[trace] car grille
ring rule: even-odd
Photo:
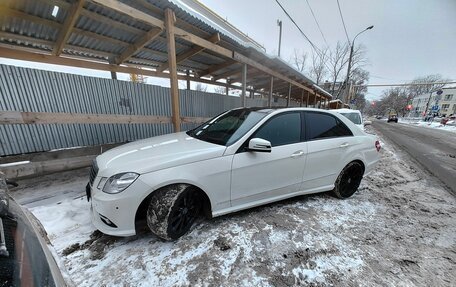
[[[94,181],[96,177],[98,172],[98,168],[96,160],[94,160],[90,171],[89,178],[89,182],[90,186],[92,186]]]

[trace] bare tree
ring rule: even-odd
[[[346,71],[350,55],[350,44],[338,42],[335,48],[329,51],[329,57],[328,61],[330,68],[330,75],[332,84],[330,92],[334,95],[336,88],[336,83],[344,81],[346,77]],[[362,67],[366,65],[368,61],[365,55],[366,54],[364,46],[359,45],[354,48],[354,51],[352,57],[352,68],[350,72],[352,76],[356,69]],[[337,98],[341,97],[340,89],[345,85],[341,85],[338,90]]]
[[[323,48],[325,49],[320,49],[321,53],[316,53],[314,50],[312,53],[312,60],[310,69],[310,73],[311,77],[315,80],[316,84],[319,85],[328,72],[326,67],[326,63],[328,59],[328,48]]]
[[[437,74],[433,75],[429,75],[415,78],[410,84],[424,83],[428,83],[425,85],[413,85],[409,86],[408,90],[411,96],[411,99],[419,95],[426,94],[436,91],[444,87],[444,84],[435,84],[438,83],[444,82],[448,81],[448,79],[444,79],[440,74]]]
[[[196,87],[196,91],[206,92],[207,90],[207,86],[201,83],[197,83]]]
[[[330,75],[332,84],[330,93],[334,95],[335,91],[336,82],[341,81],[343,74],[343,70],[348,62],[349,54],[349,48],[348,44],[343,44],[338,40],[336,47],[332,50],[329,51],[329,57],[328,61],[330,68]]]
[[[409,95],[407,88],[401,87],[397,87],[395,88],[391,88],[383,91],[382,95],[380,100],[375,102],[375,105],[371,105],[369,112],[373,114],[384,115],[392,111],[393,111],[404,116],[407,112],[406,108]]]
[[[352,83],[355,85],[354,88],[354,93],[355,95],[368,93],[367,92],[367,86],[365,86],[369,80],[369,73],[368,71],[361,68],[362,67],[358,67],[354,69],[353,69],[351,73],[352,74],[350,78]]]
[[[298,71],[302,73],[303,72],[306,70],[306,64],[308,56],[307,52],[302,52],[297,49],[294,49],[294,53],[291,59],[292,64],[295,66]]]

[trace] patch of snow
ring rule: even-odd
[[[420,120],[421,119],[403,119],[403,118],[398,121],[401,122],[399,123],[412,125],[420,127],[437,129],[456,133],[456,126],[451,125],[444,125],[439,122],[432,121],[432,122]]]

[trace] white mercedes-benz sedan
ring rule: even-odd
[[[380,144],[376,137],[365,133],[343,115],[330,111],[306,108],[240,108],[225,112],[192,130],[150,138],[126,144],[99,155],[94,162],[86,190],[88,199],[91,203],[92,222],[103,233],[119,236],[128,236],[136,234],[138,222],[145,221],[153,233],[164,239],[177,239],[188,231],[198,216],[214,217],[304,194],[332,191],[339,198],[351,197],[358,188],[363,177],[372,170],[379,159]]]

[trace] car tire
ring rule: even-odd
[[[199,195],[192,187],[186,184],[174,184],[156,191],[151,197],[147,212],[147,224],[151,231],[159,237],[166,240],[173,240],[177,239],[189,231],[197,217],[201,215],[202,205]]]
[[[335,186],[332,192],[337,197],[341,199],[347,198],[353,195],[357,190],[360,184],[363,177],[364,172],[364,168],[361,163],[354,161],[345,166],[339,175],[335,182]]]

